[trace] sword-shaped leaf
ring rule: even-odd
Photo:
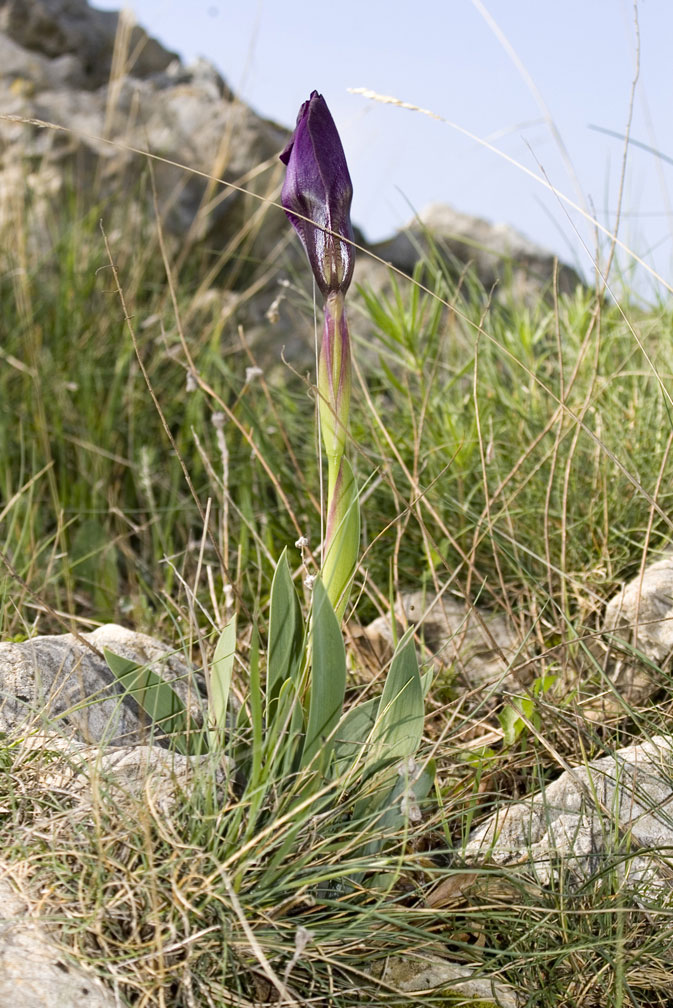
[[[104,651],[106,662],[126,693],[130,694],[147,714],[152,724],[158,724],[167,735],[172,736],[175,744],[179,751],[185,754],[197,754],[207,751],[207,744],[200,729],[191,723],[184,703],[168,683],[151,669],[116,654],[105,647]]]
[[[215,650],[210,671],[209,684],[209,736],[211,748],[217,747],[222,748],[225,742],[226,717],[236,649],[236,618],[234,615],[221,632]]]
[[[302,762],[303,767],[309,764],[322,749],[322,766],[326,768],[334,742],[332,735],[342,713],[346,682],[346,657],[344,644],[338,620],[321,579],[317,577],[313,589],[312,628],[312,658],[309,712]]]
[[[271,725],[275,715],[280,691],[284,682],[289,678],[297,680],[304,651],[302,647],[304,630],[300,604],[292,581],[285,548],[276,567],[271,589],[266,694],[266,708],[267,726]]]
[[[416,753],[422,737],[424,716],[423,690],[413,638],[413,628],[409,629],[398,644],[384,686],[371,739],[371,747],[368,761],[375,770],[382,766],[397,763]]]

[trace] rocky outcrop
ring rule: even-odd
[[[31,199],[53,199],[73,185],[85,203],[100,205],[103,215],[121,204],[127,216],[131,210],[153,211],[153,185],[166,230],[191,241],[209,241],[217,250],[240,238],[239,254],[251,254],[267,208],[257,197],[273,197],[280,182],[282,167],[276,160],[288,132],[256,115],[233,95],[215,69],[204,61],[186,69],[175,56],[119,15],[93,10],[82,0],[23,0],[4,4],[0,28],[0,107],[6,119],[0,121],[0,194],[9,205],[21,185],[29,182]],[[280,211],[264,222],[265,237],[260,254],[264,255],[285,228]],[[248,194],[211,182],[210,175],[244,186]],[[154,156],[152,187],[149,183],[145,150]],[[35,125],[34,119],[57,125],[56,129]]]
[[[31,68],[31,79],[38,83],[40,70],[55,82],[93,91],[108,82],[112,72],[115,43],[120,27],[120,13],[94,9],[82,0],[4,0],[0,6],[0,32],[15,44],[14,59],[18,54],[18,47],[33,54],[34,62]],[[144,79],[163,71],[177,58],[176,54],[168,51],[137,25],[127,24],[128,46],[134,78]],[[3,76],[17,73],[21,67],[19,62],[3,63]]]
[[[96,207],[109,232],[118,227],[127,242],[134,242],[134,221],[155,214],[154,194],[166,235],[173,238],[174,262],[183,263],[192,249],[206,250],[214,284],[227,285],[225,337],[237,345],[237,326],[243,323],[249,343],[262,354],[260,363],[278,362],[283,345],[288,359],[303,366],[312,362],[312,325],[298,295],[279,286],[279,280],[290,278],[310,293],[309,270],[277,201],[283,170],[278,158],[290,131],[258,115],[238,99],[212,65],[202,61],[188,68],[125,16],[94,10],[83,0],[4,0],[0,5],[0,231],[20,228],[45,256],[54,206],[67,204],[66,196],[73,186],[82,207]],[[388,241],[370,246],[374,254],[409,275],[420,257],[433,250],[459,274],[468,262],[486,289],[506,290],[531,301],[552,284],[554,258],[512,230],[439,205],[431,208]],[[389,267],[360,253],[354,281],[378,290],[391,288]],[[568,266],[559,267],[559,289],[570,290],[579,280]],[[4,254],[11,269],[11,243],[5,242]]]

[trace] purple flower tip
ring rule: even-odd
[[[290,221],[296,230],[306,250],[317,283],[325,298],[331,291],[345,293],[352,279],[354,260],[354,247],[337,236],[353,241],[353,232],[350,217],[352,186],[340,137],[324,98],[314,90],[309,99],[302,104],[293,136],[279,158],[288,167],[281,194],[281,202]]]

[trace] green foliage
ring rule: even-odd
[[[232,678],[236,647],[236,617],[234,616],[225,627],[220,635],[213,655],[209,680],[209,697],[210,739],[209,743],[210,747],[216,749],[222,747],[226,735],[229,694]]]
[[[343,646],[319,581],[314,587],[313,614],[303,612],[283,546],[301,534],[319,540],[318,463],[309,437],[315,404],[302,381],[246,380],[235,316],[222,321],[222,291],[205,310],[197,305],[195,276],[176,275],[176,309],[170,307],[153,233],[124,229],[114,253],[138,342],[138,358],[111,287],[94,209],[57,237],[57,247],[20,259],[13,241],[1,248],[0,305],[3,321],[0,378],[0,547],[11,566],[0,567],[3,641],[61,628],[58,613],[125,621],[187,645],[224,625],[209,666],[207,722],[194,724],[174,689],[150,671],[107,654],[118,680],[179,752],[202,755],[170,816],[141,799],[133,814],[119,815],[119,793],[105,780],[93,815],[72,815],[72,798],[45,783],[63,754],[25,752],[1,738],[3,856],[24,866],[59,920],[68,910],[73,941],[106,976],[113,962],[131,1002],[184,1004],[268,1001],[249,933],[280,976],[294,954],[298,926],[316,934],[289,975],[306,1000],[391,1004],[390,990],[370,990],[366,969],[393,954],[440,944],[448,955],[497,971],[541,1008],[587,1003],[665,1003],[671,987],[669,907],[633,901],[627,850],[616,845],[579,889],[568,875],[542,887],[521,868],[478,867],[482,888],[436,912],[425,900],[436,883],[456,872],[455,850],[488,813],[542,787],[559,772],[557,755],[572,766],[670,728],[672,683],[666,668],[646,666],[661,687],[653,702],[629,702],[594,651],[603,605],[619,583],[670,542],[673,483],[671,305],[616,304],[587,289],[524,307],[503,296],[493,300],[467,272],[458,281],[434,258],[409,280],[391,277],[388,296],[366,292],[351,312],[354,340],[364,333],[363,384],[353,391],[351,460],[361,489],[363,538],[372,545],[355,577],[355,621],[364,624],[405,588],[448,592],[506,614],[527,639],[514,664],[531,671],[532,686],[476,699],[452,667],[418,679],[410,638],[402,636],[384,684],[348,650],[355,684],[347,688]],[[596,722],[585,713],[593,692],[615,699],[617,713]],[[180,325],[203,383],[188,386]],[[229,587],[237,601],[238,625],[217,610]],[[428,753],[419,754],[425,693],[432,716],[426,726]],[[139,369],[139,356],[164,416],[160,419]],[[440,993],[422,996],[428,1004],[442,1004]],[[432,816],[417,822],[418,804]]]
[[[503,731],[503,740],[506,746],[511,746],[527,728],[527,724],[532,724],[533,728],[538,731],[541,729],[541,717],[537,709],[536,698],[542,696],[552,689],[557,680],[557,676],[552,674],[545,674],[535,679],[529,696],[519,695],[508,698],[507,704],[497,718]]]
[[[378,365],[369,371],[366,397],[355,397],[352,422],[355,442],[375,446],[367,454],[367,468],[377,467],[379,478],[367,502],[366,538],[393,544],[402,517],[405,527],[397,548],[397,588],[418,587],[419,575],[430,591],[437,580],[464,576],[470,568],[473,597],[485,592],[479,603],[506,612],[513,597],[537,594],[537,605],[561,604],[560,620],[574,615],[577,596],[592,593],[607,598],[620,580],[633,574],[644,529],[649,527],[650,551],[665,545],[672,533],[673,454],[667,446],[673,427],[671,413],[670,307],[648,313],[599,300],[587,289],[527,307],[494,303],[485,309],[486,293],[469,280],[458,286],[444,266],[429,263],[414,275],[429,292],[392,277],[389,297],[362,291],[376,334]],[[373,575],[379,584],[387,582],[387,571]],[[656,487],[658,508],[651,505]]]
[[[287,680],[298,681],[304,654],[303,646],[304,630],[300,604],[292,583],[287,556],[287,550],[284,550],[278,563],[272,584],[270,602],[269,655],[266,690],[266,713],[267,721],[270,725],[275,719],[275,710],[281,688]]]
[[[97,207],[84,213],[74,204],[67,222],[53,228],[53,244],[34,251],[25,263],[14,256],[20,242],[0,242],[0,314],[3,320],[0,377],[0,541],[27,587],[55,609],[101,620],[126,621],[155,633],[162,625],[167,633],[189,604],[185,584],[193,584],[198,564],[194,544],[203,538],[206,501],[211,500],[211,528],[220,556],[214,558],[210,541],[202,574],[210,565],[218,588],[231,582],[251,609],[260,591],[267,592],[280,544],[296,538],[296,523],[316,536],[320,521],[306,488],[317,483],[317,463],[310,444],[302,445],[302,434],[311,418],[303,388],[283,383],[267,385],[264,376],[245,382],[246,360],[222,350],[238,342],[236,317],[222,320],[223,290],[209,302],[185,270],[176,278],[176,309],[166,300],[166,280],[152,224],[143,232],[135,218],[122,223],[123,240],[110,242],[137,342],[138,356],[115,294],[101,236]],[[180,327],[188,329],[190,355],[203,385],[194,387],[179,334]],[[24,630],[15,609],[2,610],[7,634]],[[142,374],[139,357],[164,418],[158,413]],[[198,582],[199,602],[209,602],[209,592]],[[13,586],[20,609],[28,593]],[[272,481],[260,460],[271,460]],[[218,428],[212,419],[220,413],[226,418]],[[197,255],[194,268],[208,271]],[[284,504],[296,508],[296,521]]]
[[[334,730],[341,716],[346,687],[346,653],[340,626],[322,581],[319,577],[314,584],[312,610],[309,710],[302,754],[302,764],[309,767],[319,753],[321,766],[329,766],[333,745]]]
[[[333,486],[331,473],[329,482],[327,526],[324,561],[321,573],[325,586],[338,618],[342,618],[346,609],[360,552],[360,508],[358,490],[350,463],[345,456],[340,459],[337,476]]]
[[[256,648],[252,657],[247,708],[239,713],[236,728],[227,706],[235,655],[235,619],[229,622],[217,640],[209,677],[208,731],[199,731],[189,718],[182,702],[171,686],[153,672],[106,651],[105,656],[111,671],[157,726],[170,736],[179,752],[229,754],[237,776],[244,781],[241,808],[249,801],[254,812],[247,827],[264,814],[264,796],[272,789],[304,803],[313,795],[329,794],[328,807],[341,808],[346,790],[359,796],[350,812],[363,838],[363,850],[371,853],[385,846],[426,797],[434,781],[434,762],[417,767],[414,760],[423,735],[423,690],[413,638],[408,632],[398,644],[380,697],[344,710],[346,687],[346,651],[337,617],[319,577],[314,583],[310,618],[305,628],[285,551],[278,562],[271,589],[271,609],[265,698],[260,678]]]
[[[174,739],[176,747],[183,754],[198,754],[205,751],[206,745],[203,734],[191,720],[183,702],[170,685],[151,669],[119,656],[106,648],[104,652],[108,666],[125,692],[134,698],[138,704],[147,714],[152,724],[160,729],[162,733]]]

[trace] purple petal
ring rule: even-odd
[[[317,91],[313,91],[308,101],[302,103],[293,137],[279,157],[288,168],[281,194],[281,201],[306,250],[316,281],[324,296],[333,291],[345,292],[351,282],[354,262],[354,247],[335,236],[340,235],[352,241],[353,233],[350,217],[352,186],[339,134],[324,99]]]

